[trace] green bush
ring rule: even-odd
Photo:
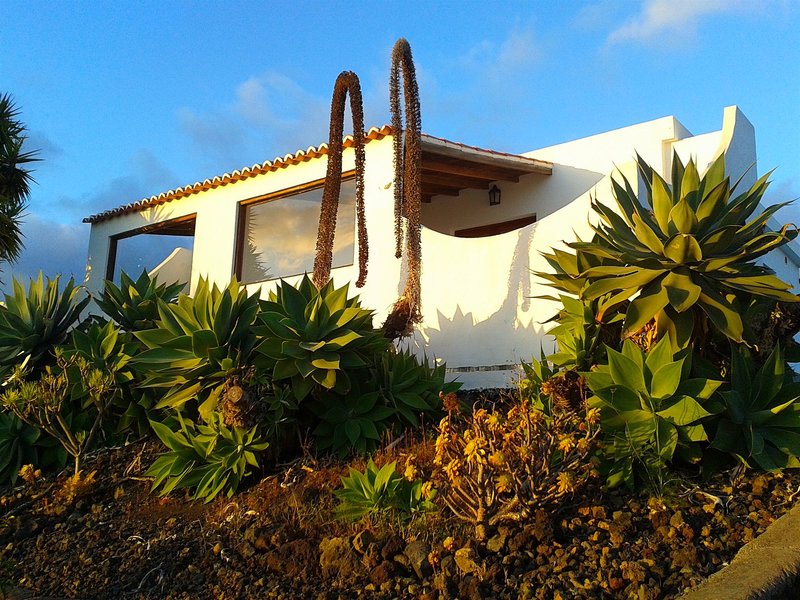
[[[158,307],[160,302],[169,304],[174,302],[184,287],[184,283],[175,283],[170,285],[158,284],[156,278],[150,278],[144,269],[138,279],[134,281],[124,271],[120,275],[120,284],[118,288],[112,281],[106,281],[103,293],[95,302],[102,311],[125,331],[134,332],[153,328],[159,317]]]
[[[227,381],[235,377],[241,377],[255,361],[253,351],[257,342],[254,326],[259,309],[257,295],[249,295],[234,279],[224,291],[209,285],[207,280],[201,278],[193,298],[181,293],[176,304],[158,303],[159,318],[153,329],[135,332],[135,336],[148,348],[133,359],[133,366],[144,374],[143,387],[167,390],[155,407],[180,410],[190,401],[204,420],[210,423]]]
[[[785,364],[780,347],[776,347],[761,368],[756,370],[752,356],[746,348],[732,347],[731,379],[729,388],[720,393],[725,409],[710,427],[712,438],[711,448],[734,457],[747,466],[768,471],[800,466],[800,383],[793,382],[790,375],[785,372]]]
[[[631,341],[625,340],[621,353],[607,348],[608,365],[599,365],[594,371],[583,374],[593,395],[588,402],[591,407],[600,409],[603,438],[607,445],[607,451],[604,455],[609,486],[614,486],[624,482],[631,488],[635,487],[635,466],[646,467],[648,477],[653,477],[652,469],[663,470],[676,453],[683,459],[696,462],[700,459],[701,449],[697,444],[708,440],[701,421],[710,416],[708,401],[722,382],[703,378],[691,378],[691,353],[686,350],[675,353],[669,339],[665,336],[647,354]]]
[[[108,410],[104,424],[111,433],[122,434],[133,432],[141,436],[150,432],[149,420],[154,414],[152,397],[148,390],[141,390],[136,387],[136,381],[131,362],[140,349],[140,345],[130,334],[120,330],[114,323],[108,322],[104,324],[93,323],[84,331],[77,329],[72,332],[71,345],[64,348],[65,354],[81,356],[92,368],[106,372],[113,380],[113,389],[109,390],[110,395]]]
[[[393,511],[407,517],[414,513],[434,509],[433,500],[435,492],[429,485],[427,490],[423,481],[417,480],[410,482],[395,471],[396,463],[392,462],[379,469],[370,458],[364,473],[350,467],[349,477],[342,477],[342,487],[333,492],[341,502],[336,509],[337,516],[342,519],[355,521],[377,513]]]
[[[58,276],[54,279],[45,279],[40,271],[38,278],[30,281],[27,293],[22,283],[14,277],[12,285],[14,293],[5,295],[5,306],[0,305],[0,378],[5,379],[16,367],[23,366],[28,370],[36,372],[46,365],[54,362],[54,348],[64,342],[80,318],[80,314],[90,301],[89,295],[79,300],[81,288],[74,285],[74,280],[70,278],[61,291]]]
[[[176,431],[165,423],[151,422],[154,432],[170,451],[159,457],[147,471],[145,476],[154,477],[152,491],[161,486],[161,496],[180,488],[194,489],[193,498],[210,502],[221,492],[229,497],[233,495],[244,478],[251,473],[251,467],[258,468],[257,454],[267,449],[269,443],[260,439],[257,426],[247,430],[235,427],[227,428],[219,415],[214,415],[208,425],[197,424],[183,418],[178,414]]]
[[[370,374],[370,380],[376,382],[383,403],[394,411],[395,421],[413,428],[419,427],[419,414],[437,416],[441,411],[441,400],[439,395],[457,391],[462,385],[457,382],[445,382],[446,364],[430,366],[425,356],[421,362],[409,351],[385,352],[376,357],[376,364]]]
[[[67,454],[55,439],[44,433],[38,428],[22,421],[13,413],[0,411],[0,486],[6,483],[15,485],[20,470],[23,465],[30,464],[43,469],[53,466],[62,467],[66,462]]]
[[[340,456],[344,456],[354,451],[363,454],[374,451],[384,432],[391,428],[391,418],[396,412],[384,404],[379,390],[354,378],[349,392],[342,396],[331,393],[320,394],[320,399],[311,404],[311,409],[316,415],[318,423],[313,431],[317,446],[321,450],[331,450]]]
[[[340,395],[320,389],[310,406],[319,421],[313,431],[319,448],[324,450],[329,449],[342,456],[352,452],[364,454],[374,450],[384,433],[391,431],[397,432],[402,427],[419,428],[419,416],[423,414],[436,418],[441,412],[440,392],[446,394],[460,388],[460,383],[453,382],[445,383],[445,365],[430,366],[425,362],[420,363],[414,355],[407,351],[389,352],[373,356],[374,364],[367,369],[360,369],[350,375],[351,388],[347,394]]]
[[[104,370],[94,368],[83,358],[77,354],[67,355],[57,349],[55,365],[47,366],[39,376],[27,381],[27,371],[18,367],[14,374],[7,382],[6,388],[0,397],[0,402],[21,420],[55,438],[69,455],[73,457],[76,477],[79,472],[82,459],[93,446],[112,397],[115,392],[113,375]]]

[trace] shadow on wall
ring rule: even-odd
[[[468,284],[462,281],[458,287],[448,288],[440,287],[435,292],[423,283],[423,315],[437,314],[435,318],[428,316],[419,328],[419,334],[424,340],[416,339],[410,342],[418,353],[425,352],[446,360],[449,368],[505,365],[514,366],[534,355],[538,356],[540,346],[544,344],[547,351],[552,343],[546,340],[543,323],[556,313],[556,304],[532,297],[543,293],[537,284],[532,284],[531,254],[539,255],[535,243],[537,224],[533,224],[513,232],[482,239],[483,243],[474,244],[475,240],[457,240],[462,252],[453,255],[464,268],[473,269],[472,276],[478,280],[472,284],[476,293],[470,296]],[[456,302],[451,318],[440,308],[449,297]],[[496,260],[486,260],[486,252],[492,245],[493,239],[496,246]],[[500,307],[489,313],[483,308],[489,302]],[[425,275],[432,278],[435,271],[426,263]],[[481,286],[491,286],[484,294],[480,296]],[[485,260],[476,265],[476,254]]]

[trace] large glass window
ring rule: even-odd
[[[244,206],[242,210],[241,234],[239,244],[239,279],[244,282],[254,282],[311,272],[313,268],[323,187],[319,186],[312,189]],[[355,220],[355,180],[351,178],[342,181],[333,254],[333,268],[353,264]]]
[[[161,283],[171,283],[178,281],[189,283],[191,276],[191,260],[194,242],[195,214],[187,217],[172,220],[131,231],[112,237],[110,241],[109,260],[106,271],[106,278],[118,283],[122,270],[135,280],[143,270],[152,273],[155,269]]]

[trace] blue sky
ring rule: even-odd
[[[424,132],[496,150],[521,152],[672,114],[695,134],[720,129],[723,106],[737,104],[756,127],[760,172],[776,167],[770,196],[775,202],[800,196],[800,11],[799,0],[669,0],[570,2],[321,2],[305,3],[146,1],[69,3],[4,0],[0,32],[0,92],[12,93],[30,130],[30,147],[42,150],[24,229],[26,248],[18,265],[3,268],[2,276],[71,273],[82,279],[90,228],[80,220],[90,214],[325,141],[330,95],[337,73],[354,69],[362,80],[367,124],[388,123],[387,81],[391,46],[401,36],[412,44],[420,85]],[[800,207],[783,212],[783,219],[800,218]]]

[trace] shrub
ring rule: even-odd
[[[576,412],[558,411],[551,418],[523,399],[515,403],[507,411],[478,409],[470,417],[460,418],[453,410],[440,422],[436,444],[436,478],[444,483],[441,490],[444,503],[458,518],[475,525],[477,538],[485,541],[488,526],[524,520],[530,517],[539,509],[551,506],[582,488],[594,474],[594,465],[590,458],[596,447],[598,412],[592,409],[585,415]]]
[[[760,369],[756,370],[752,356],[746,348],[732,348],[731,380],[729,388],[719,394],[724,404],[724,410],[709,427],[712,435],[711,448],[732,456],[747,466],[768,471],[800,466],[800,383],[793,382],[789,374],[785,372],[783,357],[779,345],[773,351]]]
[[[104,324],[93,323],[84,331],[77,329],[72,332],[71,345],[63,347],[67,356],[75,355],[81,357],[93,368],[105,372],[113,381],[113,386],[109,389],[108,410],[104,424],[112,433],[123,434],[133,430],[139,435],[144,435],[150,431],[148,419],[153,413],[153,399],[144,391],[137,388],[131,361],[141,347],[130,334],[122,331],[111,321]]]
[[[8,481],[12,486],[16,483],[20,470],[23,466],[29,464],[39,468],[46,468],[52,466],[63,466],[66,461],[66,453],[55,439],[42,432],[39,428],[29,424],[20,419],[13,413],[4,412],[0,411],[0,486]]]
[[[114,390],[114,378],[106,371],[94,368],[84,359],[77,355],[66,356],[62,351],[56,351],[56,365],[45,367],[45,371],[35,380],[25,381],[25,370],[18,369],[9,381],[7,388],[0,397],[0,402],[21,420],[40,429],[57,440],[74,460],[75,474],[79,473],[81,460],[92,446]]]
[[[341,502],[336,509],[337,516],[346,520],[357,520],[376,513],[392,511],[408,516],[414,513],[434,509],[433,500],[437,492],[430,484],[418,479],[409,481],[396,472],[396,463],[392,462],[379,469],[371,459],[362,473],[350,467],[349,477],[342,477],[342,487],[334,492]]]
[[[90,300],[89,296],[79,299],[81,288],[74,285],[73,279],[69,280],[61,291],[58,276],[54,279],[47,278],[46,283],[40,271],[38,278],[30,281],[27,293],[20,280],[13,279],[13,293],[5,296],[5,306],[0,305],[0,377],[6,378],[15,367],[22,365],[31,372],[38,372],[43,366],[54,363],[53,349],[64,342]]]
[[[710,416],[708,401],[722,382],[703,378],[688,378],[691,371],[691,352],[685,350],[675,353],[668,338],[664,337],[647,354],[629,340],[625,341],[621,353],[609,348],[607,352],[609,362],[584,375],[592,394],[588,405],[601,411],[603,436],[608,445],[603,455],[607,460],[608,483],[612,487],[624,482],[631,488],[635,487],[634,465],[663,470],[678,450],[682,458],[695,462],[700,459],[701,450],[697,443],[706,441],[708,437],[700,421]]]
[[[174,283],[170,285],[158,284],[156,278],[150,278],[147,272],[143,270],[140,276],[134,281],[124,271],[120,275],[120,284],[118,288],[112,281],[106,281],[104,290],[100,298],[94,300],[99,308],[123,330],[131,332],[144,330],[153,328],[159,317],[158,307],[160,302],[169,304],[174,302],[184,287],[183,283]]]
[[[253,350],[258,342],[253,328],[259,308],[257,295],[250,295],[234,280],[223,291],[201,278],[193,298],[181,293],[176,304],[158,303],[159,319],[152,330],[136,331],[135,336],[148,348],[134,359],[133,366],[145,375],[142,386],[167,390],[155,407],[180,410],[189,402],[196,403],[199,414],[207,423],[211,420],[227,381],[244,373],[254,361]]]
[[[154,477],[152,491],[161,486],[160,495],[166,495],[175,489],[194,488],[193,498],[211,502],[220,492],[230,497],[235,493],[240,483],[251,471],[250,467],[258,468],[257,454],[266,450],[269,444],[259,438],[258,426],[246,430],[236,427],[226,427],[219,414],[215,414],[208,425],[197,424],[182,418],[178,413],[176,430],[163,423],[151,422],[152,429],[170,451],[159,457],[147,471],[145,476]]]
[[[402,350],[397,352],[389,351],[375,357],[375,366],[370,373],[370,380],[376,382],[383,404],[392,409],[396,421],[413,428],[419,427],[419,414],[435,415],[442,412],[440,394],[446,394],[457,391],[462,385],[458,382],[445,382],[446,367],[444,363],[433,366],[429,365],[426,356],[420,362],[411,352]]]
[[[360,380],[354,379],[350,391],[342,397],[331,393],[321,395],[320,399],[310,405],[316,416],[319,424],[313,430],[317,446],[321,450],[331,450],[342,457],[352,452],[364,454],[374,450],[383,433],[391,427],[391,421],[394,411],[382,402],[380,391],[376,389],[370,389],[367,384],[363,389]]]

